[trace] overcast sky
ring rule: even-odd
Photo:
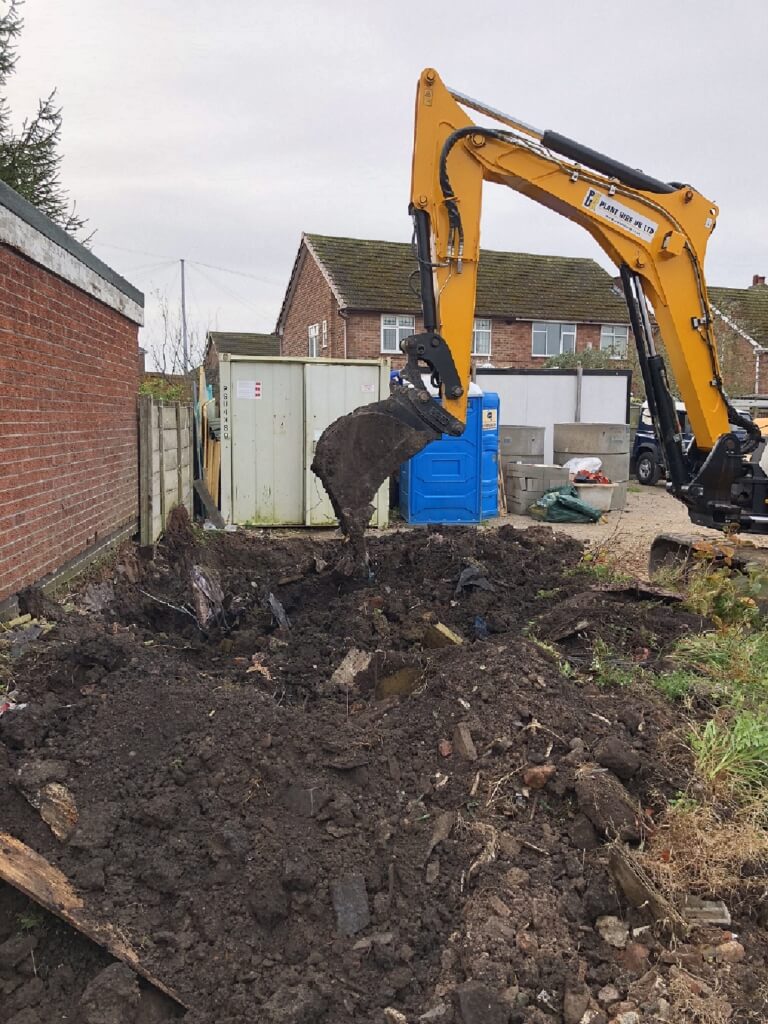
[[[720,219],[708,251],[707,278],[712,285],[746,286],[754,273],[768,273],[768,194],[765,120],[768,2],[757,0],[644,0],[643,4],[598,0],[446,0],[437,5],[405,0],[315,0],[131,0],[27,0],[18,67],[8,92],[17,119],[32,111],[37,98],[56,86],[64,112],[62,179],[96,233],[94,252],[148,294],[148,320],[143,345],[158,333],[157,307],[149,298],[158,289],[177,307],[179,257],[188,259],[189,324],[204,333],[205,329],[272,331],[302,231],[399,240],[411,235],[407,212],[415,84],[422,67],[434,66],[448,84],[539,127],[555,129],[663,179],[689,181],[721,207]],[[490,248],[595,258],[610,266],[584,230],[510,191],[490,185],[486,189],[482,244]]]

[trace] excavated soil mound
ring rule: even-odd
[[[405,532],[372,539],[370,582],[350,581],[334,573],[339,543],[193,533],[182,523],[168,550],[144,565],[130,552],[100,581],[90,581],[56,624],[10,658],[20,707],[0,716],[0,776],[5,784],[0,826],[40,853],[72,880],[92,915],[118,929],[140,954],[143,966],[182,997],[188,1024],[342,1024],[587,1022],[720,1019],[673,1014],[683,996],[715,1008],[728,999],[734,1021],[765,1020],[766,943],[759,923],[744,918],[737,929],[749,955],[743,962],[722,965],[691,939],[673,949],[617,891],[607,868],[613,842],[640,843],[663,802],[688,786],[688,754],[679,740],[685,717],[646,688],[601,690],[585,674],[563,674],[563,655],[587,651],[591,634],[619,633],[625,656],[644,662],[702,623],[652,595],[599,592],[579,570],[580,546],[544,528]],[[174,1019],[172,1004],[146,996],[146,986],[96,947],[0,889],[0,1024],[70,1021],[146,1024]],[[76,804],[76,820],[60,839],[42,818],[34,796],[55,782]],[[620,939],[606,940],[605,916],[619,917]]]

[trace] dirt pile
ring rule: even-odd
[[[12,663],[20,708],[0,716],[0,771],[5,788],[1,827],[47,857],[72,880],[93,913],[121,929],[151,971],[182,996],[190,1024],[262,1021],[268,1024],[429,1021],[468,1024],[719,1019],[674,1016],[683,999],[700,1000],[706,1013],[730,1002],[733,1021],[764,1020],[765,941],[756,923],[740,921],[740,941],[749,953],[724,965],[716,951],[732,940],[713,930],[705,943],[687,936],[674,947],[618,892],[607,863],[615,842],[636,846],[654,825],[655,810],[688,785],[687,753],[669,739],[683,722],[680,713],[647,690],[605,690],[563,670],[565,657],[588,650],[590,627],[567,628],[564,610],[595,622],[595,603],[608,603],[626,658],[646,661],[697,623],[673,605],[638,593],[595,591],[578,569],[580,546],[545,529],[406,532],[371,540],[371,581],[344,580],[332,570],[337,544],[236,535],[174,538],[167,555],[138,568],[131,560],[98,584],[101,612],[71,611]],[[61,926],[21,929],[16,918],[0,913],[0,1023],[28,1024],[67,1019],[125,1021],[171,1020],[169,1005],[147,1009],[122,969],[97,985],[113,1009],[93,1009],[92,988],[109,958],[75,950],[64,987],[54,965],[65,960],[61,949],[45,950]],[[68,791],[76,808],[76,824],[65,840],[57,838],[29,797],[53,782]],[[189,579],[194,566],[223,593],[222,613],[200,633]],[[20,934],[35,937],[38,964],[32,1000],[18,995],[29,983],[30,957],[2,956]],[[526,634],[549,636],[544,647]]]

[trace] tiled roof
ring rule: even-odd
[[[208,332],[208,345],[214,344],[219,354],[225,353],[233,355],[248,356],[280,356],[279,338],[273,334],[230,332]]]
[[[594,261],[589,259],[482,250],[478,272],[477,315],[528,320],[537,319],[603,323],[628,323],[628,315],[623,297],[615,292],[613,278]],[[418,286],[418,278],[413,273],[417,266],[410,244],[307,234],[306,239],[334,285],[344,307],[352,309],[415,313],[420,310],[419,300],[410,285]]]
[[[768,347],[768,286],[760,283],[744,289],[712,287],[708,289],[711,303],[728,319],[748,334],[760,347]]]

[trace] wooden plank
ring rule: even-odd
[[[124,936],[109,922],[100,921],[75,891],[67,877],[38,853],[10,834],[0,832],[0,878],[101,946],[185,1009],[189,1009],[176,992],[143,966],[137,953]]]
[[[221,445],[219,441],[214,441],[213,456],[213,484],[212,493],[217,506],[220,504],[220,480],[221,458]]]
[[[158,536],[164,531],[168,509],[165,500],[166,487],[165,480],[165,451],[163,421],[164,407],[158,406],[158,431],[160,442],[159,462],[160,504],[160,515],[161,527]]]
[[[194,480],[194,489],[200,498],[205,508],[208,517],[212,523],[220,529],[224,528],[226,524],[204,481],[202,480]]]
[[[155,540],[151,535],[151,507],[153,464],[153,450],[151,424],[152,414],[152,399],[150,395],[141,395],[139,402],[139,446],[140,466],[139,470],[140,488],[140,541],[143,546],[150,546]]]
[[[500,515],[504,514],[508,511],[506,490],[503,471],[501,462],[498,462],[498,473],[497,477],[498,495],[498,514]]]
[[[685,938],[690,931],[690,927],[676,909],[659,890],[630,851],[614,845],[609,852],[609,869],[615,880],[632,906],[645,909],[663,929],[679,937]]]

